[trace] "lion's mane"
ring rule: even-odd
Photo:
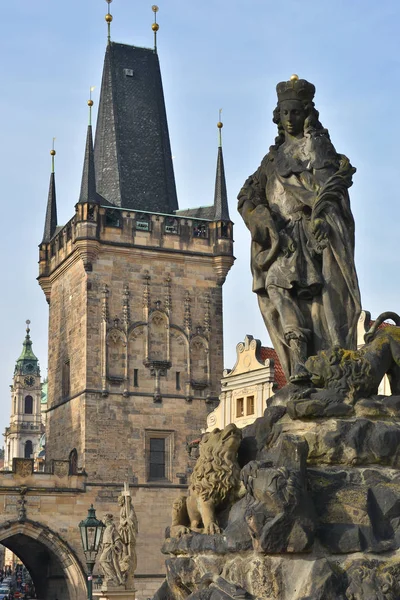
[[[218,430],[207,434],[207,437],[200,442],[199,450],[200,454],[191,476],[191,481],[190,490],[194,492],[204,501],[211,499],[216,500],[218,504],[223,502],[230,496],[238,491],[240,486],[240,468],[238,464],[235,451],[229,447],[225,447],[222,439],[223,431]]]

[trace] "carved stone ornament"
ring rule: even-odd
[[[25,496],[28,488],[25,486],[21,486],[19,491],[20,493],[20,497],[17,502],[18,507],[17,512],[17,517],[19,522],[22,522],[26,520],[26,500]]]
[[[211,433],[205,434],[200,442],[198,459],[190,480],[190,493],[187,498],[182,496],[174,503],[173,514],[173,522],[171,528],[171,535],[179,537],[190,531],[204,532],[210,534],[220,533],[221,529],[217,522],[217,513],[222,509],[228,507],[239,497],[245,493],[239,478],[239,468],[236,457],[241,438],[241,432],[234,424],[230,424],[223,430],[216,429]]]
[[[13,470],[17,476],[24,477],[29,477],[33,472],[33,459],[13,458]]]

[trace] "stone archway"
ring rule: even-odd
[[[0,542],[16,554],[28,569],[35,585],[37,596],[41,600],[86,600],[86,587],[85,576],[81,564],[72,550],[56,533],[38,523],[27,520],[23,522],[8,522],[0,527]]]

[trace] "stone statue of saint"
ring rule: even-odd
[[[121,565],[122,571],[130,571],[133,573],[136,569],[137,564],[136,547],[136,537],[138,533],[138,522],[127,485],[125,483],[125,490],[118,498],[118,503],[120,507],[120,513],[119,534],[123,543],[123,555]]]
[[[104,518],[104,522],[106,526],[104,531],[101,550],[101,554],[99,560],[99,565],[104,577],[105,584],[106,583],[117,586],[124,584],[125,578],[120,565],[123,554],[123,544],[119,533],[114,523],[112,514],[107,513]]]
[[[361,309],[358,283],[354,260],[354,220],[351,212],[348,192],[355,170],[345,156],[337,153],[330,140],[329,133],[321,124],[313,100],[315,92],[314,85],[293,75],[290,80],[277,85],[278,104],[273,114],[273,121],[278,125],[278,136],[256,172],[247,179],[238,196],[238,209],[252,236],[251,263],[253,278],[253,291],[257,293],[259,304],[265,323],[286,375],[293,382],[308,379],[304,363],[307,357],[334,345],[349,349],[356,348],[356,326]]]

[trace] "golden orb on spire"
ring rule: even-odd
[[[50,151],[50,155],[53,156],[57,155],[56,154],[56,150],[55,152],[54,148]]]
[[[152,25],[152,29],[155,33],[156,32],[159,30],[159,25],[157,23],[153,23]]]
[[[290,78],[290,81],[297,81],[299,80],[299,76],[296,74],[292,74]]]
[[[105,16],[105,19],[107,23],[111,23],[113,19],[112,15],[109,13],[108,12]]]
[[[159,9],[160,8],[156,5],[153,5],[152,7],[152,11],[155,13],[157,13]]]
[[[92,99],[89,99],[87,103],[89,107],[92,107],[94,103]]]
[[[217,124],[217,126],[220,130],[221,128],[222,130],[223,124],[220,120]]]

